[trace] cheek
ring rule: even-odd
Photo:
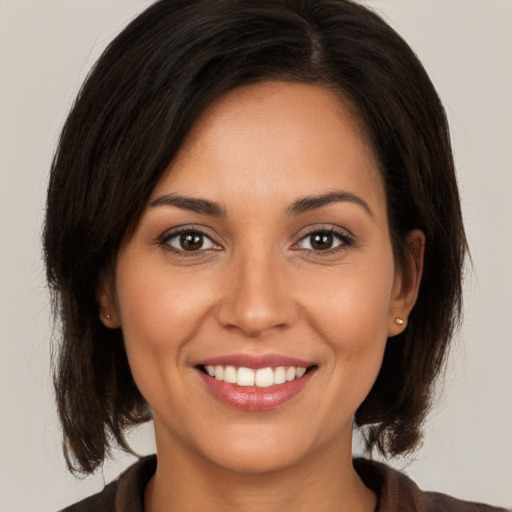
[[[136,385],[155,413],[181,407],[186,411],[188,394],[184,382],[184,372],[189,371],[182,363],[186,358],[188,343],[196,334],[203,318],[210,306],[212,291],[203,281],[180,277],[179,272],[166,272],[160,269],[125,266],[121,260],[118,266],[118,277],[117,298],[125,347],[130,368]]]
[[[318,328],[325,330],[327,339],[337,338],[337,334],[350,333],[354,344],[358,343],[365,339],[370,341],[380,334],[387,338],[387,325],[391,302],[391,297],[393,286],[393,272],[392,265],[381,265],[386,270],[375,268],[379,265],[362,267],[358,269],[352,268],[343,269],[334,276],[330,276],[328,281],[318,287],[315,293],[310,296],[315,298],[311,302],[311,307],[315,309],[318,320]]]
[[[134,377],[140,388],[145,386],[142,381],[148,380],[148,375],[161,375],[161,379],[167,379],[173,373],[168,371],[170,366],[178,367],[183,357],[183,353],[187,341],[194,337],[203,317],[208,313],[212,299],[213,289],[208,280],[197,280],[189,275],[185,276],[175,271],[166,270],[160,265],[148,266],[138,265],[136,259],[119,258],[117,272],[117,303],[127,354]]]
[[[314,323],[314,327],[328,346],[333,357],[327,362],[333,372],[333,377],[343,382],[339,389],[346,389],[358,382],[362,395],[368,392],[380,368],[388,336],[388,322],[393,285],[394,268],[392,259],[386,260],[375,260],[373,264],[361,266],[347,266],[323,282],[318,281],[314,293],[309,294],[309,309],[310,322]]]

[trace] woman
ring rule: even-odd
[[[111,436],[127,451],[124,429],[153,418],[158,456],[143,459],[103,492],[67,510],[163,511],[212,510],[495,510],[419,490],[410,480],[385,466],[359,459],[352,462],[351,445],[354,424],[364,431],[368,448],[390,456],[407,453],[417,445],[433,388],[460,311],[462,268],[466,244],[444,110],[425,72],[408,46],[377,15],[349,1],[161,1],[153,5],[116,38],[92,71],[65,125],[50,177],[45,243],[48,277],[64,327],[56,378],[56,389],[69,469],[92,473],[109,452]]]

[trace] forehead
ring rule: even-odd
[[[210,105],[197,120],[175,158],[154,191],[153,197],[168,191],[205,196],[218,195],[215,199],[229,201],[236,197],[244,196],[254,201],[268,201],[269,194],[291,201],[297,196],[324,192],[330,189],[346,189],[350,192],[372,196],[375,201],[383,199],[384,188],[376,159],[353,106],[340,95],[323,86],[282,82],[266,82],[243,87],[231,91]]]

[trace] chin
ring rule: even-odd
[[[283,426],[278,423],[261,425],[249,424],[241,425],[219,432],[214,429],[210,431],[209,441],[201,440],[200,445],[196,445],[199,453],[211,463],[224,470],[243,474],[263,474],[287,470],[304,464],[327,453],[332,454],[333,450],[340,450],[340,456],[343,446],[351,446],[352,422],[348,421],[343,429],[326,429],[321,425],[303,420],[299,422],[286,422]],[[349,435],[346,443],[347,431]]]
[[[285,446],[272,443],[268,443],[262,448],[260,443],[235,442],[225,449],[219,450],[215,450],[209,453],[205,454],[209,460],[219,467],[227,471],[244,474],[262,474],[285,470],[294,466],[306,457],[307,451],[294,446]]]

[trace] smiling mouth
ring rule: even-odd
[[[227,366],[215,365],[200,365],[198,367],[203,373],[216,380],[242,387],[263,388],[280,385],[300,379],[309,372],[316,368],[316,364],[308,367],[290,366],[267,367],[256,369],[248,368],[243,366],[237,367],[229,365]]]

